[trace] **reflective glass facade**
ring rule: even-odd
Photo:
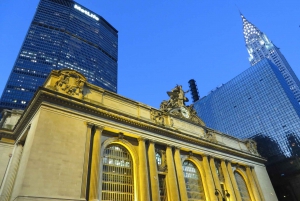
[[[1,108],[24,109],[33,96],[38,87],[42,85],[51,70],[57,70],[65,68],[73,69],[79,71],[87,78],[90,83],[94,84],[110,91],[117,92],[117,71],[118,49],[118,31],[108,23],[105,19],[81,5],[71,0],[41,0],[15,63],[3,92],[0,105]]]
[[[270,59],[279,69],[289,86],[290,90],[292,90],[299,103],[300,101],[300,82],[289,64],[282,53],[280,52],[279,48],[274,45],[269,38],[254,25],[247,20],[243,15],[241,15],[243,23],[243,32],[247,50],[249,54],[249,60],[251,65],[255,65],[258,62],[265,58]]]
[[[217,89],[212,92],[195,103],[195,107],[199,116],[205,122],[207,126],[220,131],[239,138],[251,138],[257,141],[258,150],[261,155],[267,158],[269,163],[292,157],[300,157],[300,107],[296,99],[278,68],[270,60],[264,59],[259,62]]]

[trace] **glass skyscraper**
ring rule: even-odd
[[[300,84],[299,80],[283,55],[280,51],[279,48],[274,45],[269,38],[254,25],[251,23],[241,14],[242,19],[243,23],[243,32],[247,50],[249,54],[249,61],[252,66],[264,58],[268,58],[278,67],[289,86],[290,90],[292,90],[298,102],[300,103]]]
[[[207,126],[240,138],[250,138],[259,139],[258,145],[262,155],[268,158],[270,162],[294,155],[293,147],[289,140],[292,137],[299,140],[300,132],[300,107],[292,92],[278,68],[268,59],[264,59],[259,62],[217,89],[212,92],[194,104],[198,114],[203,120]],[[266,143],[260,145],[260,141]]]
[[[72,0],[41,0],[39,4],[22,46],[5,87],[1,98],[0,107],[12,109],[24,109],[33,96],[38,87],[41,86],[51,70],[57,70],[65,68],[73,69],[79,71],[87,78],[90,83],[94,84],[110,91],[117,92],[117,82],[118,40],[118,31],[103,18],[97,14]]]
[[[268,59],[263,59],[225,84],[212,91],[206,96],[195,102],[194,106],[200,118],[205,122],[206,126],[242,139],[249,138],[254,139],[257,143],[258,152],[264,157],[268,159],[267,167],[272,182],[279,198],[289,195],[287,200],[297,200],[297,198],[293,199],[290,198],[297,195],[300,199],[300,194],[295,189],[300,189],[300,181],[297,177],[300,169],[300,106],[284,77],[276,65]],[[290,190],[294,188],[294,192],[286,192]]]

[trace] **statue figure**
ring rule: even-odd
[[[181,107],[185,105],[186,104],[184,103],[189,101],[188,98],[185,97],[185,93],[187,92],[184,92],[181,85],[177,85],[171,92],[167,92],[167,93],[169,96],[172,103],[171,105],[174,107]]]

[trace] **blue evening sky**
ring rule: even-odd
[[[81,4],[103,17],[119,31],[118,93],[123,96],[149,105],[158,108],[162,100],[168,99],[166,92],[172,89],[177,84],[182,85],[184,90],[188,90],[188,80],[192,78],[196,80],[200,96],[205,96],[211,90],[222,84],[227,82],[250,66],[242,32],[242,23],[237,6],[248,20],[253,23],[271,39],[281,50],[297,75],[300,76],[300,9],[300,0],[294,0],[215,0],[76,0]],[[1,28],[0,37],[1,72],[0,77],[0,93],[2,92],[19,51],[38,4],[39,0],[0,0],[0,24]]]

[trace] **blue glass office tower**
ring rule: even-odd
[[[202,98],[194,104],[198,114],[207,126],[220,131],[239,138],[253,138],[257,143],[257,147],[260,154],[268,159],[268,170],[275,189],[281,189],[276,192],[284,192],[289,184],[292,189],[300,189],[300,180],[294,179],[300,170],[300,107],[298,102],[281,72],[269,59],[263,59],[222,86],[212,91],[206,96]],[[284,184],[284,177],[292,174],[293,179],[289,180]],[[276,196],[281,197],[285,197],[288,193],[280,195],[280,193]],[[290,197],[289,200],[297,200]],[[288,195],[292,196],[293,192]]]
[[[24,109],[33,96],[38,87],[42,84],[50,71],[66,68],[77,70],[87,77],[89,82],[108,90],[115,92],[117,91],[117,72],[118,50],[118,31],[103,18],[92,11],[77,3],[71,0],[41,0],[15,63],[3,92],[0,104],[0,108],[19,109]]]

